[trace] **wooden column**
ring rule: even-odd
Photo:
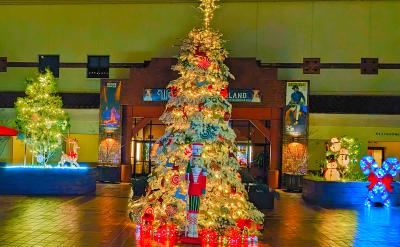
[[[123,164],[127,164],[132,165],[130,162],[131,153],[129,152],[131,151],[130,144],[131,146],[132,130],[133,121],[132,116],[132,106],[128,106],[124,105],[123,107],[122,120],[122,141],[121,146],[122,144],[121,157],[121,163]]]
[[[270,187],[274,189],[279,187],[279,169],[281,158],[281,120],[279,119],[274,119],[272,120],[271,121],[271,125],[270,129],[271,137],[270,142],[271,150],[270,167],[268,177],[268,183]]]

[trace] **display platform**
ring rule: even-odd
[[[312,180],[304,178],[303,183],[302,197],[305,201],[309,203],[314,204],[325,207],[350,207],[364,205],[366,197],[368,193],[367,187],[371,182],[342,182],[324,181],[320,181]],[[393,191],[390,195],[391,206],[400,206],[400,182],[392,182]]]
[[[94,193],[96,189],[96,169],[87,167],[53,167],[53,168],[33,166],[4,166],[0,168],[0,194],[3,195],[81,195]]]

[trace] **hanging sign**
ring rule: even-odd
[[[121,142],[121,115],[120,94],[122,85],[121,80],[107,80],[101,80],[100,97],[99,126],[99,163],[103,164],[114,165],[118,165],[120,162],[121,154],[120,156]]]
[[[288,81],[286,85],[286,97],[285,120],[285,133],[291,136],[297,137],[302,136],[306,136],[307,132],[308,120],[308,81]]]
[[[257,103],[261,103],[261,94],[260,90],[246,89],[229,89],[228,91],[229,93],[227,98],[229,102],[240,102]],[[146,89],[144,90],[143,101],[168,101],[170,97],[170,94],[169,89],[161,88],[155,88],[153,89]]]

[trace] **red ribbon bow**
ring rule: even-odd
[[[391,185],[392,180],[393,182],[393,177],[389,174],[386,175],[382,178],[378,178],[375,174],[371,172],[368,176],[368,179],[371,183],[372,184],[368,185],[368,189],[370,190],[379,182],[381,182],[386,188],[389,192],[391,192],[393,191],[393,187]]]
[[[72,151],[70,152],[69,152],[68,156],[72,158],[76,158],[77,157],[77,153],[76,153]]]

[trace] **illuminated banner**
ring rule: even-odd
[[[230,102],[239,102],[260,103],[261,101],[261,95],[260,90],[244,89],[229,89],[228,100]],[[161,88],[157,88],[153,89],[146,89],[144,90],[143,101],[168,101],[170,97],[169,89]]]
[[[282,171],[284,174],[284,187],[290,190],[292,175],[302,175],[307,173],[308,151],[307,152],[308,132],[308,117],[309,107],[308,103],[309,85],[309,81],[286,81],[286,101],[283,136],[282,141]]]
[[[306,135],[307,131],[308,117],[308,82],[303,81],[297,82],[289,81],[286,85],[286,97],[285,120],[285,133],[292,136],[297,137]]]
[[[121,146],[121,111],[120,98],[121,86],[122,84],[120,80],[101,80],[100,97],[99,125],[99,163],[104,164],[112,165],[116,165],[120,164],[121,158],[120,152]]]

